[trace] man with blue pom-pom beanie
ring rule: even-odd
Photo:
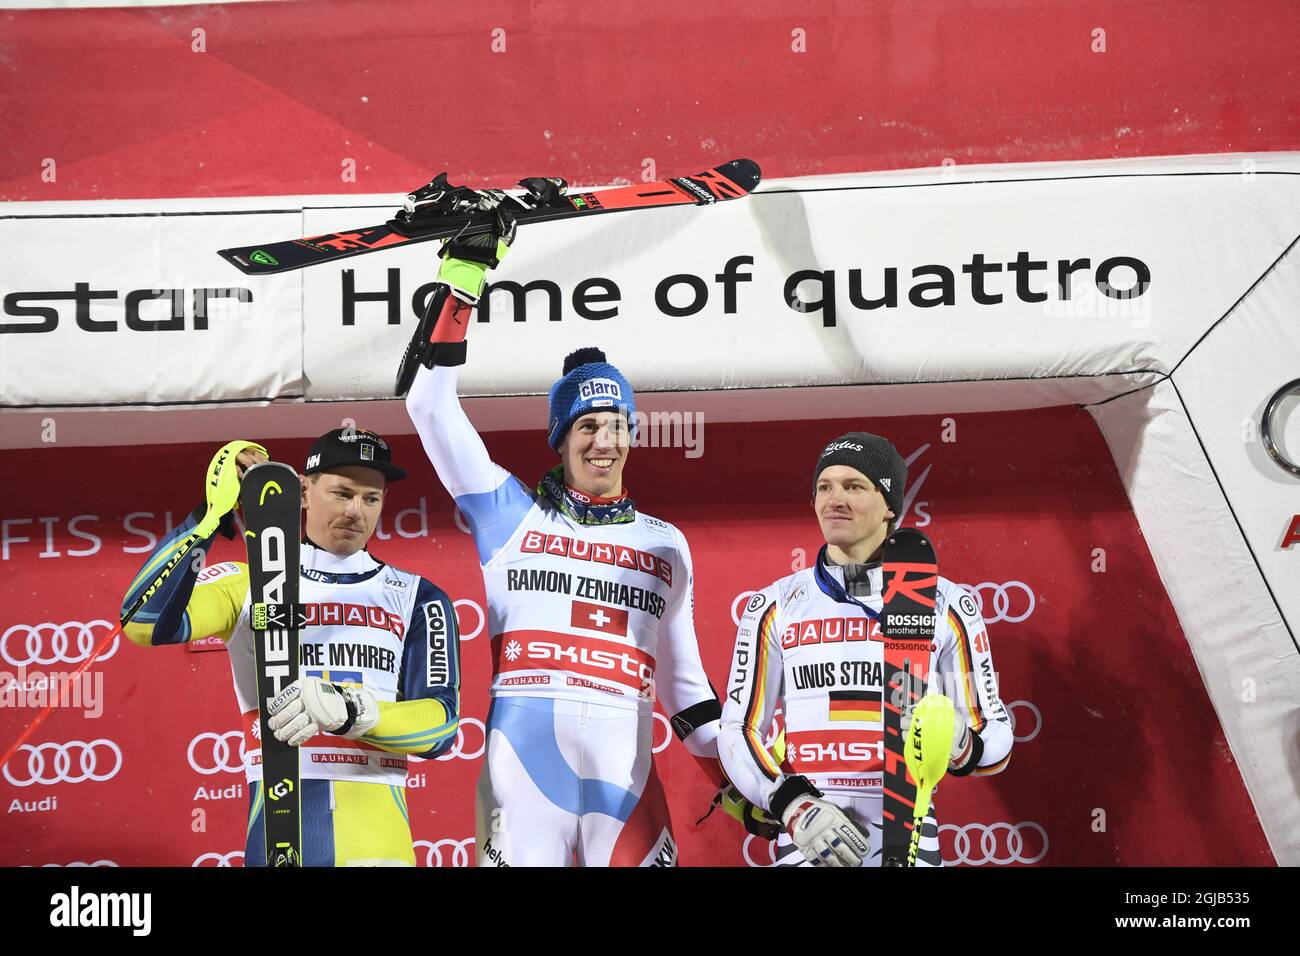
[[[513,224],[501,214],[492,233],[448,243],[429,307],[402,362],[397,383],[433,468],[469,523],[482,567],[492,632],[493,676],[484,765],[477,793],[477,861],[479,865],[672,866],[678,852],[652,755],[655,699],[660,699],[676,733],[714,781],[723,782],[716,749],[721,707],[701,665],[693,621],[693,576],[689,547],[677,527],[639,511],[622,482],[636,417],[634,389],[598,348],[579,349],[565,359],[561,378],[550,388],[547,441],[561,459],[533,489],[492,461],[457,398],[457,367],[465,361],[468,321],[483,289],[487,269],[497,264],[513,237]],[[771,839],[776,827],[755,812],[745,822]]]

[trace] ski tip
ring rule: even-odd
[[[916,545],[928,548],[932,547],[930,540],[924,533],[914,528],[898,528],[887,538],[887,544],[891,546],[905,545]]]
[[[761,169],[755,161],[745,158],[737,159],[718,167],[718,171],[734,182],[748,191],[753,189],[761,180]]]
[[[287,267],[283,266],[272,256],[263,250],[255,248],[230,248],[217,250],[217,254],[244,274],[249,275],[263,275],[286,271]]]
[[[245,274],[255,274],[257,270],[243,253],[242,249],[218,249],[217,254],[226,261]]]

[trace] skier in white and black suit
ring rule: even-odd
[[[878,619],[882,606],[882,559],[884,543],[903,507],[906,465],[890,441],[864,432],[851,432],[826,445],[815,469],[812,501],[825,541],[813,566],[777,580],[751,597],[739,625],[724,705],[719,750],[726,774],[742,795],[783,824],[777,845],[777,865],[879,866],[882,858],[883,728],[881,706],[884,649]],[[1000,701],[987,630],[972,595],[940,576],[936,594],[936,632],[931,654],[932,688],[953,698],[957,717],[948,772],[955,776],[998,773],[1006,766],[1014,739],[1008,714]],[[942,866],[933,810],[924,823],[917,865]],[[778,706],[784,710],[784,760],[778,761],[763,745]]]

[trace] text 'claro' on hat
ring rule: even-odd
[[[578,418],[593,412],[610,411],[627,416],[630,437],[636,438],[635,399],[631,385],[618,369],[607,361],[604,351],[590,346],[570,353],[564,361],[562,377],[549,390],[548,443],[556,452],[567,431]]]

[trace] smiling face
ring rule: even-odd
[[[320,472],[304,478],[302,483],[306,534],[313,543],[339,557],[347,557],[365,548],[376,527],[381,512],[386,489],[386,479],[380,471],[362,466],[346,466],[327,472]]]
[[[831,558],[838,564],[867,562],[881,546],[888,533],[888,521],[896,515],[888,508],[882,493],[865,474],[847,465],[834,465],[824,469],[817,479],[813,506]]]
[[[558,447],[563,462],[566,483],[579,491],[589,495],[605,497],[617,496],[623,489],[622,474],[629,448],[629,439],[626,417],[614,412],[604,411],[585,415],[575,421]]]

